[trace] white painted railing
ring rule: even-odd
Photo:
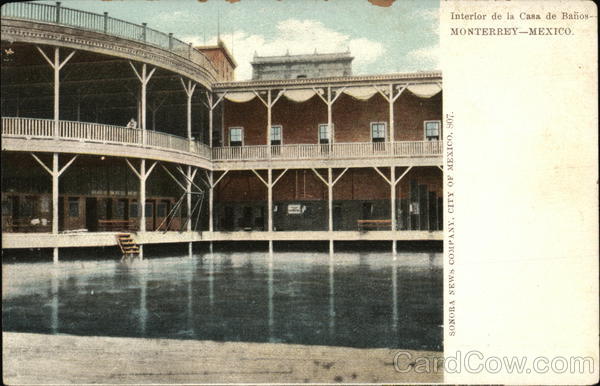
[[[360,158],[397,157],[430,156],[441,156],[443,152],[442,141],[405,141],[407,142],[353,143],[336,143],[331,146],[323,144],[299,144],[275,146],[271,146],[271,159],[341,159]],[[265,145],[257,146],[221,147],[212,149],[212,160],[217,161],[240,160],[264,160],[269,159],[269,146]]]
[[[214,76],[217,77],[217,70],[204,54],[192,47],[191,43],[186,43],[168,34],[149,28],[144,24],[140,25],[108,16],[108,13],[100,14],[64,7],[58,1],[55,5],[49,4],[22,2],[12,2],[1,5],[1,16],[18,19],[32,20],[42,22],[70,26],[146,43],[174,53],[202,66]]]
[[[124,144],[136,146],[142,146],[142,130],[118,126],[102,124],[60,120],[59,125],[59,139],[74,140],[85,142]],[[54,138],[54,121],[49,119],[2,117],[2,136],[34,138]],[[147,147],[194,154],[206,159],[210,159],[211,153],[209,147],[199,142],[191,142],[184,138],[165,133],[153,131],[146,131],[146,137],[145,146]]]
[[[145,147],[161,149],[193,154],[208,160],[221,161],[247,161],[272,159],[276,160],[313,159],[341,159],[364,158],[441,156],[443,152],[442,141],[417,141],[368,143],[336,143],[331,146],[324,144],[296,144],[276,146],[261,145],[257,146],[244,146],[220,147],[211,149],[205,144],[198,142],[191,142],[181,137],[157,131],[146,131]],[[60,120],[59,125],[59,139],[139,146],[143,145],[142,130],[103,124]],[[48,119],[2,117],[2,136],[34,138],[54,138],[54,120]]]

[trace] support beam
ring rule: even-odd
[[[53,153],[52,164],[52,169],[49,168],[38,156],[31,152],[32,157],[42,166],[45,171],[49,173],[52,179],[52,234],[57,235],[59,232],[59,222],[58,218],[59,214],[59,178],[72,164],[77,159],[77,155],[73,156],[62,168],[59,168],[59,153]],[[54,248],[53,255],[54,262],[58,262],[58,248]]]
[[[156,160],[146,171],[146,160],[141,158],[140,163],[140,167],[139,171],[134,167],[128,159],[124,159],[132,171],[138,176],[140,184],[139,213],[139,222],[140,220],[139,232],[141,233],[146,231],[146,216],[145,212],[146,190],[146,181],[154,169],[157,164]],[[140,259],[144,258],[143,257],[143,252],[142,245],[140,245]]]
[[[51,60],[42,49],[37,45],[36,48],[47,62],[52,67],[54,75],[54,95],[53,99],[54,103],[54,116],[53,114],[54,122],[54,138],[58,139],[60,135],[60,119],[59,115],[60,105],[60,71],[65,64],[72,58],[76,51],[72,51],[66,58],[64,61],[60,62],[60,51],[59,47],[54,47],[54,58],[55,59]]]
[[[267,100],[265,101],[256,90],[253,91],[260,101],[264,104],[267,109],[267,133],[266,144],[268,147],[268,157],[271,158],[272,152],[271,145],[272,117],[272,109],[275,104],[283,94],[285,91],[285,89],[279,91],[277,96],[273,100],[272,95],[272,90],[268,88],[267,93]]]
[[[216,107],[223,99],[228,92],[225,92],[213,103],[214,98],[211,92],[207,90],[206,95],[209,111],[209,141],[208,145],[212,150],[213,144],[213,127],[214,123],[213,112]]]
[[[192,230],[192,223],[191,219],[192,207],[192,182],[193,176],[192,171],[192,167],[188,165],[187,170],[187,183],[186,188],[187,198],[186,202],[188,218],[186,231],[191,232]],[[189,242],[189,251],[191,257],[192,246]]]
[[[333,231],[333,209],[332,207],[333,193],[332,168],[328,168],[328,231],[331,232]],[[333,243],[331,240],[331,248],[333,248]]]
[[[142,145],[146,145],[146,118],[147,100],[146,102],[147,85],[152,76],[157,68],[153,68],[148,74],[147,71],[147,66],[144,62],[142,65],[141,75],[131,61],[128,61],[130,65],[141,84],[141,107],[140,126],[142,130]]]
[[[270,167],[268,170],[268,183],[267,187],[268,193],[268,231],[271,232],[273,231],[273,187],[272,170]],[[272,250],[272,246],[271,244],[271,252]],[[272,240],[270,243],[272,244]]]
[[[225,170],[223,174],[214,182],[214,172],[212,171],[209,172],[205,171],[206,178],[209,184],[209,232],[214,232],[214,217],[213,213],[214,209],[214,189],[216,186],[229,171],[230,170]],[[212,250],[212,240],[211,242],[211,252]]]
[[[182,77],[179,77],[187,97],[187,132],[188,140],[191,142],[192,138],[192,115],[191,111],[193,94],[197,84],[192,82],[192,81],[188,79],[187,86]]]
[[[53,212],[52,225],[52,234],[57,235],[59,231],[59,218],[58,220],[59,212],[59,157],[58,153],[53,153],[52,174],[52,208]]]

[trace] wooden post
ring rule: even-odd
[[[59,48],[55,46],[54,55],[54,63],[53,67],[54,73],[54,138],[58,139],[60,135],[59,122],[60,90],[60,57]],[[57,16],[59,8],[57,2]]]
[[[193,178],[192,173],[191,166],[187,166],[187,177],[186,179],[187,183],[186,187],[187,201],[186,199],[188,217],[187,226],[187,231],[191,233],[192,227],[191,215],[192,205],[192,199],[191,195],[192,187],[192,180]],[[191,242],[189,246],[190,254],[191,256],[191,247],[192,249]]]
[[[272,192],[273,188],[272,175],[272,170],[270,167],[268,170],[268,181],[267,185],[268,193],[268,231],[271,232],[273,231],[273,201]]]
[[[333,199],[332,194],[333,196],[333,187],[332,172],[332,168],[328,168],[328,222],[328,231],[331,232],[333,231],[333,220],[332,216],[333,212],[332,203]]]
[[[59,178],[61,174],[65,172],[72,163],[77,159],[78,155],[76,155],[69,160],[62,169],[59,169],[59,154],[53,152],[52,167],[50,168],[39,158],[33,153],[31,153],[32,157],[42,166],[44,170],[50,174],[52,179],[52,235],[58,235],[59,231],[59,222],[58,218],[59,214]],[[58,247],[53,248],[53,260],[56,264],[58,261]]]
[[[147,71],[147,67],[146,63],[142,64],[142,68],[141,75],[140,74],[131,61],[130,60],[130,65],[141,84],[141,107],[140,126],[142,130],[142,146],[146,145],[146,109],[147,111],[146,101],[147,85],[152,76],[157,68],[153,68],[148,74]]]
[[[54,59],[52,60],[48,57],[44,51],[37,45],[36,48],[47,62],[52,68],[54,73],[54,97],[53,101],[54,105],[54,112],[53,116],[54,120],[54,138],[58,139],[60,135],[59,120],[60,92],[60,71],[63,66],[72,58],[76,51],[72,51],[62,63],[60,61],[60,52],[58,47],[55,47],[54,52]]]
[[[271,133],[272,127],[271,129],[272,121],[272,96],[270,88],[267,93],[267,137],[268,155],[269,159],[270,159],[272,155],[271,142]],[[269,173],[271,173],[271,169],[269,169]]]
[[[140,208],[139,212],[140,224],[139,228],[140,232],[146,232],[146,217],[145,210],[146,192],[145,188],[147,187],[145,183],[146,179],[144,177],[146,173],[146,166],[145,159],[140,160],[140,172],[139,176],[140,184]]]
[[[393,97],[393,84],[389,84],[389,96],[388,100],[389,106],[389,139],[388,141],[392,144],[392,148],[393,148],[393,144],[395,140],[395,136],[394,115],[394,103],[395,99]]]
[[[214,216],[213,212],[214,208],[214,187],[213,183],[214,177],[214,172],[210,170],[209,185],[210,183],[209,190],[209,232],[214,232]],[[212,240],[211,242],[211,250],[212,248]]]
[[[333,145],[334,135],[332,125],[332,106],[333,104],[331,94],[331,86],[328,86],[327,91],[327,102],[328,126],[327,131],[328,129],[329,154],[331,154]],[[329,169],[330,171],[331,173],[331,169]]]
[[[390,170],[390,188],[391,210],[391,230],[394,231],[397,229],[396,206],[396,188],[395,167],[391,165]],[[394,245],[395,247],[395,242]]]
[[[205,94],[207,95],[207,99],[209,106],[209,124],[208,131],[209,129],[209,134],[208,139],[209,137],[208,145],[211,149],[212,151],[213,135],[213,100],[212,96],[213,95],[208,92]]]
[[[146,77],[146,65],[145,62],[142,66],[142,79],[141,96],[141,119],[140,124],[142,129],[143,141],[143,145],[147,144],[146,143],[146,107],[147,109],[146,103],[146,99],[147,87],[146,89],[147,82],[145,81]]]
[[[56,236],[59,232],[59,218],[58,220],[59,212],[59,157],[58,153],[53,153],[52,172],[52,206],[53,210],[52,227],[52,234]]]

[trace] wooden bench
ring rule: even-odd
[[[359,219],[357,222],[358,228],[360,231],[373,230],[389,230],[391,227],[391,219],[375,219],[371,220]]]
[[[104,231],[114,231],[129,230],[133,230],[135,226],[136,222],[133,218],[129,220],[98,220],[99,230]]]
[[[38,224],[31,224],[32,219],[10,219],[7,223],[7,229],[9,229],[13,232],[51,232],[52,222],[47,220],[44,226],[41,220]]]

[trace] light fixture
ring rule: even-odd
[[[105,156],[101,156],[100,158],[101,160],[105,160],[106,157]]]

